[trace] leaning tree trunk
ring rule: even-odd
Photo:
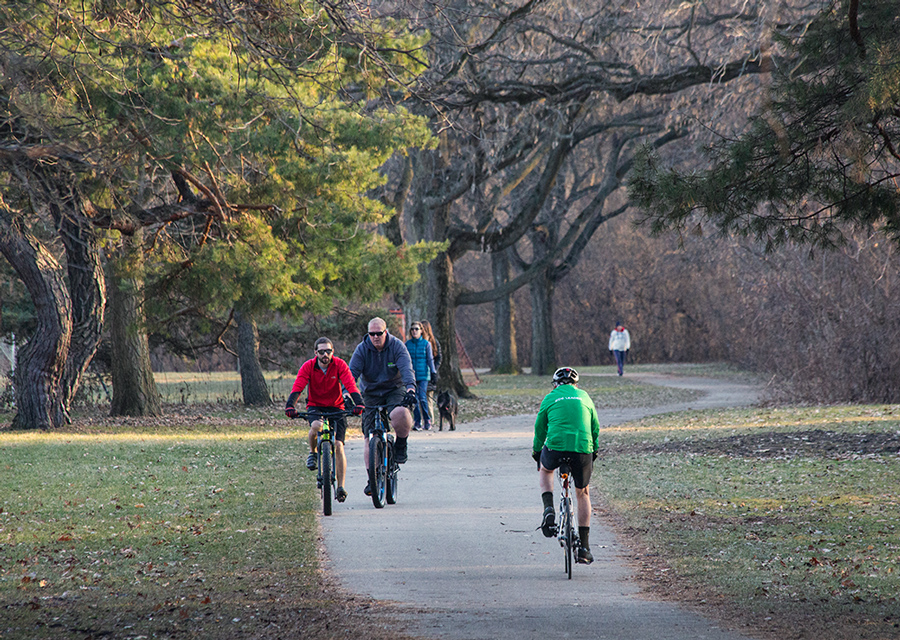
[[[494,302],[494,347],[493,372],[507,374],[519,372],[515,334],[513,319],[514,315],[512,296],[507,294]],[[493,280],[493,284],[495,288],[499,287],[508,282],[510,274],[510,264],[508,250],[491,253]]]
[[[66,250],[71,301],[72,336],[61,387],[63,405],[67,412],[80,385],[82,377],[94,356],[100,342],[103,328],[106,300],[106,285],[98,239],[91,225],[82,217],[74,215],[57,215],[57,220]]]
[[[244,405],[252,406],[261,406],[271,404],[271,399],[263,373],[259,357],[259,337],[256,323],[252,315],[245,312],[235,312],[238,331],[238,349],[239,365]]]
[[[71,301],[60,265],[40,242],[19,230],[5,215],[0,215],[0,251],[16,271],[29,292],[35,307],[37,322],[36,330],[18,354],[15,376],[17,411],[11,425],[13,429],[51,429],[60,427],[68,421],[61,386],[72,330],[69,309]]]
[[[124,243],[121,257],[109,269],[110,281],[109,292],[112,357],[111,367],[113,391],[110,416],[157,416],[162,414],[162,403],[153,377],[144,311],[144,297],[142,232],[138,231],[132,236],[123,236]]]

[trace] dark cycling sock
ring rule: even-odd
[[[581,546],[586,549],[590,548],[589,547],[589,526],[579,526],[579,535]]]
[[[552,491],[542,492],[542,497],[543,505],[545,509],[548,507],[553,507],[553,495]]]
[[[401,449],[405,449],[407,445],[408,437],[400,438],[402,437],[398,437],[397,436],[395,445]]]

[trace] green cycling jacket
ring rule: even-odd
[[[599,423],[595,407],[592,400],[586,392],[570,384],[562,384],[552,391],[543,399],[535,422],[535,432],[533,444],[533,452],[540,452],[545,444],[550,450],[583,453],[592,453],[599,449]]]

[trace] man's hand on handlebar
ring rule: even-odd
[[[352,411],[354,416],[361,416],[365,410],[365,406],[362,404],[358,404],[353,407]]]
[[[299,415],[298,414],[297,410],[293,407],[286,407],[285,410],[285,414],[287,417],[292,419],[297,417]]]
[[[404,399],[403,405],[408,407],[412,407],[417,403],[416,392],[413,390],[408,390]]]

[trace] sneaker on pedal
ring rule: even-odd
[[[372,495],[372,491],[370,483],[367,482],[367,483],[364,489],[364,493],[367,497]]]
[[[343,503],[346,499],[348,495],[346,491],[343,487],[338,487],[336,491],[335,497],[338,502]]]
[[[307,458],[306,465],[309,470],[317,470],[317,452],[311,452]]]
[[[554,536],[556,533],[555,512],[553,507],[546,507],[544,511],[542,522],[540,527],[544,536],[549,538]]]
[[[576,558],[576,562],[580,564],[591,564],[594,560],[589,548],[583,547],[579,547],[577,553]]]
[[[407,445],[405,444],[401,446],[399,443],[395,443],[394,448],[394,459],[397,464],[403,464],[407,462],[408,458]]]

